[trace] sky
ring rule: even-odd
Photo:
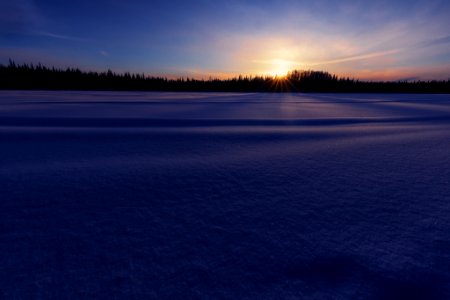
[[[6,64],[10,58],[20,63],[39,63],[59,67],[78,67],[84,70],[102,71],[110,69],[116,72],[137,72],[156,76],[205,78],[210,76],[222,78],[240,75],[283,75],[290,69],[327,71],[334,74],[368,80],[450,79],[450,1],[446,0],[376,0],[372,1],[352,0],[284,0],[210,0],[177,1],[141,0],[84,0],[72,1],[50,0],[0,0],[0,63]]]

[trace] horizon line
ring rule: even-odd
[[[74,70],[78,70],[84,73],[97,73],[99,74],[111,72],[116,75],[134,75],[145,76],[145,78],[161,78],[167,80],[187,80],[210,81],[218,80],[225,81],[242,78],[246,79],[259,78],[275,80],[285,80],[293,72],[315,72],[326,73],[340,80],[344,80],[349,79],[355,81],[375,83],[380,82],[430,82],[434,81],[441,82],[446,82],[450,81],[450,74],[447,79],[420,79],[419,74],[401,79],[391,80],[367,79],[363,79],[357,76],[352,75],[352,76],[333,73],[326,70],[321,70],[309,68],[299,69],[301,68],[294,68],[290,70],[284,75],[275,74],[275,75],[266,72],[256,73],[220,73],[223,75],[217,75],[207,74],[197,77],[194,75],[179,75],[167,73],[165,74],[161,74],[151,73],[147,71],[142,71],[114,70],[113,68],[101,69],[97,69],[85,68],[77,66],[57,66],[53,65],[49,66],[40,62],[28,62],[17,63],[12,59],[8,59],[8,63],[4,64],[0,62],[0,67],[10,67],[12,63],[17,66],[24,66],[35,67],[40,66],[50,70],[54,69],[59,71]],[[309,65],[312,66],[319,64]]]

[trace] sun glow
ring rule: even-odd
[[[280,59],[275,59],[271,61],[271,69],[267,72],[269,75],[278,77],[282,77],[286,76],[289,71],[291,71],[292,67],[293,67],[291,62],[286,60]]]

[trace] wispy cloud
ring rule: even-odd
[[[353,71],[344,72],[340,75],[347,76],[357,78],[364,80],[383,80],[387,81],[392,80],[445,80],[450,79],[450,75],[448,70],[450,70],[450,63],[435,65],[428,65],[417,67],[399,67],[387,69],[379,70],[374,70],[372,69]]]
[[[80,42],[86,42],[87,40],[79,37],[56,33],[45,29],[48,25],[48,21],[40,9],[38,8],[33,0],[16,0],[12,1],[0,1],[0,34],[8,35],[31,36],[37,36],[61,40]]]
[[[37,8],[32,0],[16,0],[12,1],[0,1],[0,33],[7,34],[27,33],[33,28],[35,28],[40,25],[43,21],[43,17]]]
[[[304,64],[298,61],[297,61],[282,59],[271,59],[267,60],[252,60],[251,62],[253,63],[267,65],[279,64],[280,63],[291,65],[300,65]]]
[[[72,41],[81,42],[85,42],[89,40],[72,36],[57,34],[49,32],[41,31],[39,32],[34,32],[35,35],[47,37],[62,40]]]
[[[367,53],[355,55],[347,57],[338,58],[324,61],[309,63],[305,64],[308,66],[312,66],[310,67],[317,66],[335,64],[354,61],[365,60],[394,54],[398,53],[402,51],[402,49],[393,49],[391,50],[383,51]]]
[[[426,47],[438,45],[446,44],[450,43],[450,36],[444,36],[446,37],[442,37],[428,40],[416,44],[416,46],[421,47]]]

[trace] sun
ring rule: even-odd
[[[292,68],[292,63],[289,61],[281,59],[275,59],[271,61],[271,68],[268,72],[269,75],[279,77],[285,77],[287,74]]]

